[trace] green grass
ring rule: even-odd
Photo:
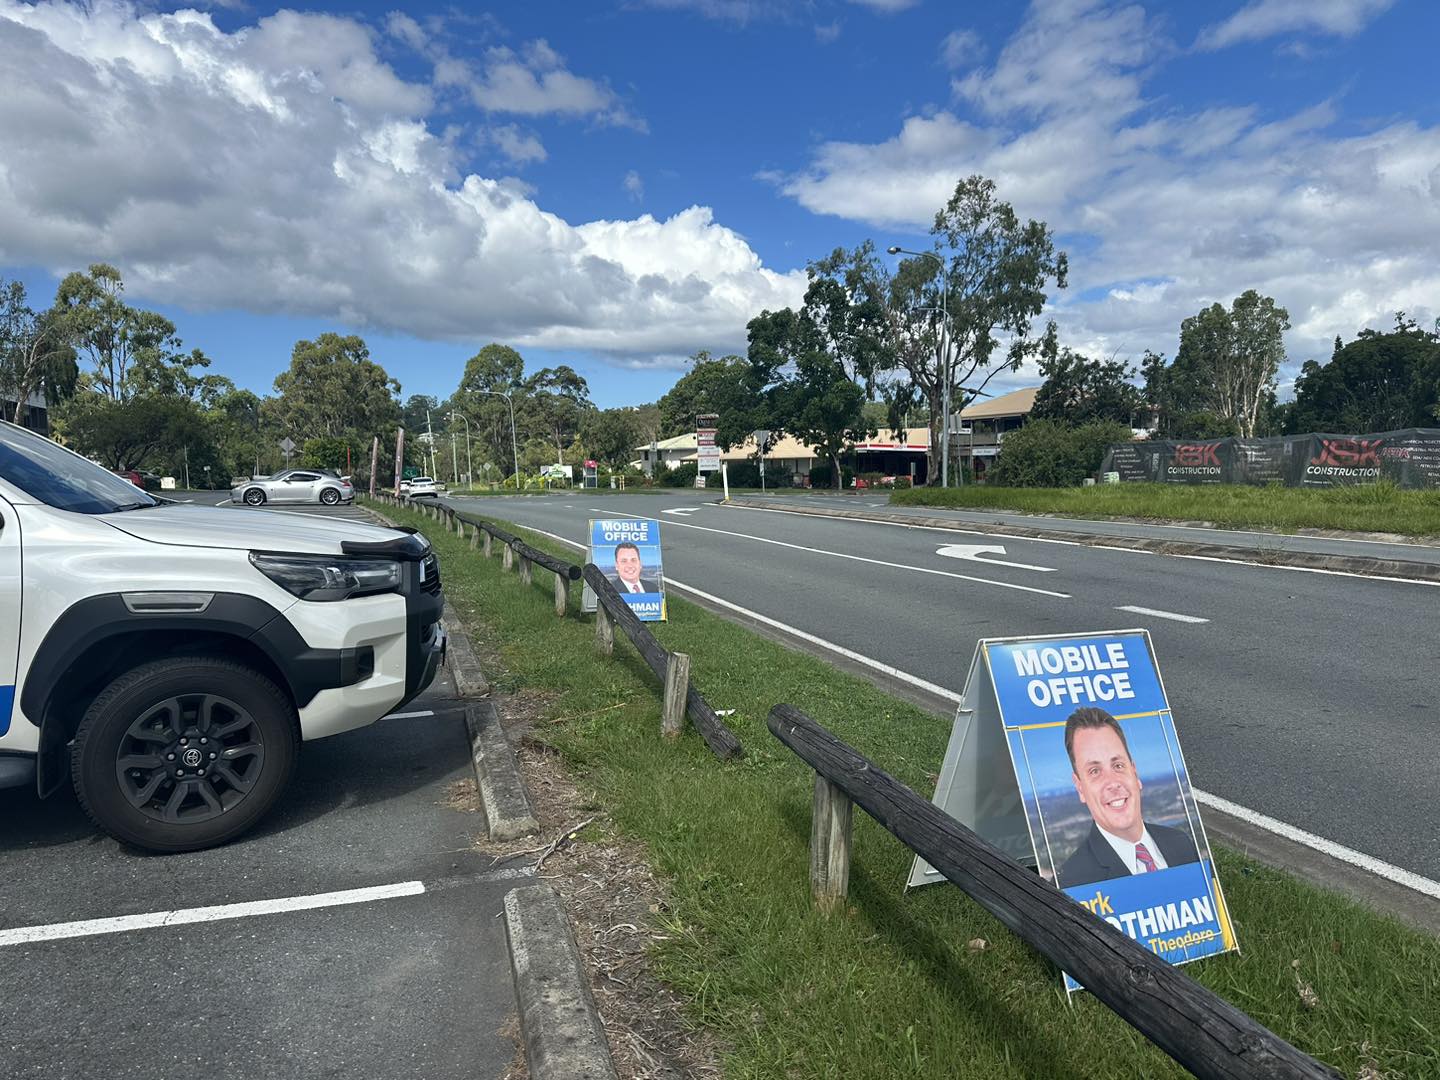
[[[948,489],[920,488],[893,492],[890,505],[1005,510],[1093,518],[1119,517],[1169,521],[1203,521],[1222,526],[1277,530],[1324,529],[1389,533],[1417,536],[1440,536],[1440,491],[1409,491],[1384,483],[1318,490],[1232,485],[1192,486],[1139,483],[1068,489],[975,486]]]
[[[729,720],[748,752],[740,763],[719,763],[692,730],[674,745],[659,736],[659,686],[622,637],[611,660],[595,653],[590,618],[554,618],[545,571],[530,588],[419,514],[384,511],[430,533],[443,559],[448,598],[477,636],[499,648],[504,670],[492,673],[501,691],[546,690],[548,717],[536,730],[559,749],[581,782],[594,788],[617,828],[642,842],[673,893],[654,960],[658,974],[688,1000],[693,1019],[722,1037],[728,1078],[910,1078],[920,1075],[971,1078],[1175,1077],[1188,1075],[1095,1000],[1083,993],[1067,1005],[1057,971],[958,890],[944,883],[903,894],[912,856],[885,831],[857,811],[850,902],[841,914],[826,918],[812,909],[808,888],[808,841],[812,776],[763,726],[770,705],[784,700],[799,706],[915,789],[929,795],[950,725],[816,659],[783,648],[675,597],[659,639],[692,655],[692,676],[715,708],[737,710]],[[1243,953],[1193,963],[1186,971],[1304,1049],[1354,1076],[1366,1063],[1410,1077],[1440,1076],[1440,942],[1228,851],[1217,855]],[[1296,989],[1295,960],[1320,1002],[1307,1010]],[[539,548],[573,559],[576,553],[508,524]],[[975,937],[991,943],[983,952],[966,949]]]

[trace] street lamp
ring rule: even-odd
[[[467,431],[467,483],[473,484],[473,463],[471,453],[471,430],[468,422],[468,418],[462,413],[452,410],[450,414],[452,424],[456,418],[464,421]]]
[[[515,424],[513,404],[510,394],[504,392],[484,390],[478,390],[479,393],[505,398],[509,407],[512,431],[512,448],[517,486],[517,493],[520,489],[520,474],[518,458],[518,443]]]
[[[940,346],[940,364],[943,382],[942,403],[942,487],[948,487],[949,435],[951,377],[948,344],[948,273],[944,260],[935,253],[914,251],[891,245],[886,251],[892,255],[905,254],[934,260],[940,268],[942,291],[942,320]]]

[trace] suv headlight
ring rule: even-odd
[[[249,557],[253,565],[271,580],[298,598],[314,602],[338,601],[356,597],[397,591],[401,584],[401,565],[395,560],[306,555],[274,554],[252,552]]]

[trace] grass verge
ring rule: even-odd
[[[1070,489],[975,486],[949,489],[921,488],[894,491],[889,502],[894,505],[1003,510],[1092,518],[1120,517],[1170,521],[1202,521],[1224,526],[1279,530],[1318,529],[1390,533],[1417,536],[1440,536],[1440,491],[1410,491],[1385,483],[1318,490],[1232,485],[1190,486],[1138,483]]]
[[[692,730],[675,745],[659,737],[659,686],[627,643],[619,639],[613,660],[597,655],[589,618],[554,618],[546,572],[529,588],[419,515],[387,508],[386,513],[429,532],[444,560],[447,596],[465,621],[500,650],[504,670],[491,673],[500,691],[544,690],[548,715],[536,732],[559,749],[581,782],[594,788],[617,828],[641,841],[672,891],[655,970],[689,1002],[693,1020],[717,1032],[725,1046],[728,1078],[900,1078],[925,1074],[967,1078],[1178,1077],[1183,1071],[1094,999],[1082,994],[1067,1005],[1055,970],[959,891],[945,884],[902,893],[911,860],[907,850],[861,812],[856,814],[850,903],[829,919],[811,909],[808,887],[808,841],[812,775],[769,734],[763,723],[771,704],[789,700],[919,791],[931,791],[950,725],[810,656],[786,649],[675,597],[659,639],[692,655],[692,676],[715,708],[736,710],[729,720],[748,750],[742,762],[721,765]],[[1194,963],[1186,971],[1290,1040],[1350,1076],[1440,1076],[1440,941],[1233,853],[1216,853],[1244,953]],[[534,545],[573,560],[575,552],[507,523]]]

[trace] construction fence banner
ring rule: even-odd
[[[1274,483],[1289,487],[1325,488],[1389,480],[1406,489],[1440,489],[1440,429],[1415,428],[1362,435],[1315,433],[1261,439],[1155,440],[1113,445],[1107,450],[1100,472],[1117,474],[1120,482],[1142,481],[1179,484],[1241,484],[1262,486]]]

